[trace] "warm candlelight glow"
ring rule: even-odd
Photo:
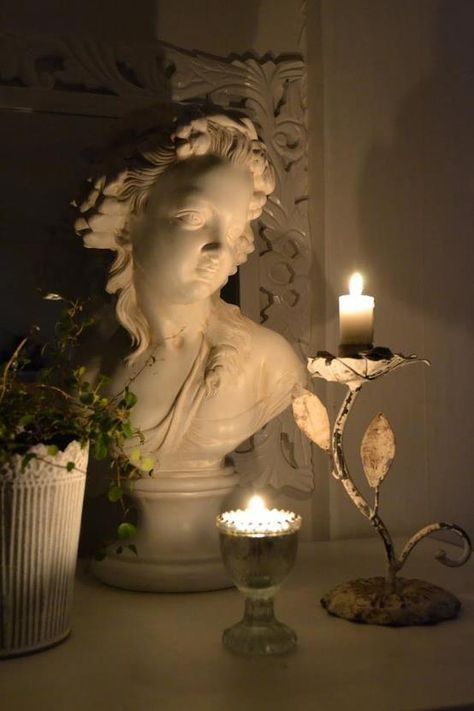
[[[301,524],[301,518],[292,512],[275,509],[268,509],[262,497],[255,495],[249,499],[246,510],[238,510],[225,512],[217,517],[217,525],[220,530],[232,535],[249,535],[258,537],[268,535],[280,535],[298,530]]]
[[[359,272],[355,272],[351,277],[349,281],[349,294],[352,296],[358,296],[362,294],[363,288],[363,280],[362,276]]]
[[[339,297],[339,315],[340,337],[340,347],[351,346],[360,350],[371,347],[373,340],[373,323],[374,301],[373,297],[362,294],[363,288],[363,278],[359,272],[354,272],[349,281],[349,294],[343,295]]]
[[[250,499],[247,505],[247,511],[257,515],[262,512],[266,511],[265,501],[259,495],[253,495]]]

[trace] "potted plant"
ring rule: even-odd
[[[24,338],[0,367],[0,658],[39,650],[57,643],[66,638],[70,631],[70,614],[88,455],[98,459],[110,458],[114,479],[109,494],[110,500],[119,500],[124,507],[120,483],[124,476],[133,476],[134,468],[123,453],[124,441],[140,435],[130,424],[130,411],[137,399],[128,388],[115,396],[107,397],[102,393],[106,378],[100,376],[94,386],[88,383],[85,366],[72,366],[71,353],[91,321],[85,318],[83,304],[67,300],[53,340],[42,348],[43,364],[34,375],[28,373],[29,362],[28,349],[33,337]],[[125,520],[119,526],[118,537],[124,541],[135,532],[132,524]],[[45,298],[60,299],[58,295],[50,294]]]

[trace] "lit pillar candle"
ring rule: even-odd
[[[349,350],[366,349],[371,347],[373,342],[374,328],[374,297],[362,294],[363,286],[363,280],[360,274],[356,272],[352,276],[349,282],[349,294],[339,296],[339,303],[340,349],[344,350],[344,346],[349,346]]]

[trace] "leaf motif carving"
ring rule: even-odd
[[[298,388],[294,395],[292,406],[294,418],[298,426],[306,435],[312,441],[325,451],[328,451],[330,446],[330,426],[329,419],[326,407],[316,395],[308,390],[303,388]]]
[[[370,423],[362,439],[360,451],[363,466],[366,477],[369,484],[372,488],[378,487],[383,481],[389,470],[395,455],[396,446],[394,433],[387,419],[383,413],[378,413]]]

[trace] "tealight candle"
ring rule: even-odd
[[[223,512],[217,519],[217,525],[220,531],[232,535],[245,535],[258,537],[280,535],[299,529],[302,518],[292,512],[274,509],[269,510],[260,496],[254,495],[249,501],[246,509]]]
[[[269,510],[260,496],[254,496],[250,500],[246,509],[224,512],[218,516],[216,522],[220,538],[221,551],[224,564],[233,581],[245,596],[245,610],[243,619],[226,630],[223,635],[223,643],[228,649],[245,654],[273,654],[291,651],[296,646],[296,634],[288,627],[277,620],[274,615],[273,600],[278,588],[293,566],[296,557],[298,532],[302,518],[292,512],[274,509]]]
[[[341,355],[356,353],[363,350],[367,350],[372,347],[374,331],[374,297],[362,294],[363,286],[362,276],[356,272],[352,276],[349,282],[349,294],[339,296],[339,318],[340,340],[339,351]]]

